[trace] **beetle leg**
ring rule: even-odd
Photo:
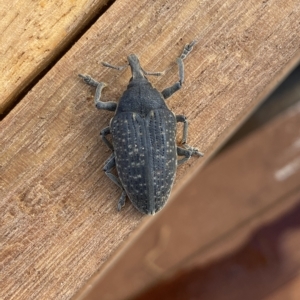
[[[119,212],[121,209],[125,204],[126,197],[126,193],[120,181],[116,176],[111,173],[112,168],[115,167],[115,159],[114,154],[112,154],[105,163],[103,170],[104,170],[106,175],[118,186],[122,189],[122,193],[117,206]]]
[[[124,189],[122,193],[122,194],[118,202],[117,208],[119,212],[125,204],[126,198],[126,193]]]
[[[201,158],[204,154],[198,151],[198,149],[187,145],[184,145],[185,148],[182,148],[177,146],[177,155],[181,156],[185,156],[184,158],[180,159],[177,161],[178,165],[180,165],[187,161],[191,156],[201,156]]]
[[[120,181],[116,176],[111,173],[111,171],[115,165],[115,158],[114,154],[111,154],[111,155],[106,161],[104,165],[103,170],[108,177],[117,185],[121,188],[123,189],[122,185]]]
[[[185,156],[184,158],[177,160],[177,164],[180,165],[187,161],[191,156],[191,154],[188,150],[181,148],[177,146],[177,155],[181,156]]]
[[[114,151],[113,145],[111,143],[106,137],[106,135],[110,134],[111,133],[110,131],[110,127],[105,127],[107,128],[102,129],[100,133],[100,135],[104,143],[113,151]]]
[[[84,82],[89,85],[96,87],[96,92],[94,98],[94,102],[96,106],[96,108],[100,110],[101,109],[112,111],[115,111],[117,107],[117,103],[112,101],[104,102],[100,100],[102,89],[107,85],[103,82],[98,82],[88,75],[85,75],[79,74],[79,77],[83,78]]]
[[[188,130],[188,123],[187,118],[183,115],[176,115],[176,122],[182,122],[184,125],[183,131],[182,144],[186,144],[187,140]]]
[[[196,41],[192,41],[192,42],[186,45],[185,46],[182,53],[178,59],[177,57],[177,61],[179,72],[179,81],[170,87],[167,88],[162,91],[162,94],[164,98],[165,99],[169,98],[169,97],[181,88],[184,81],[184,65],[183,61],[188,55],[192,50],[194,45],[196,44]]]

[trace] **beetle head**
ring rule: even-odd
[[[132,79],[146,79],[143,71],[140,65],[140,63],[138,57],[134,54],[130,54],[127,59],[128,59],[129,64],[131,68],[132,75]]]

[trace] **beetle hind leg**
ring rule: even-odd
[[[121,182],[120,182],[119,178],[112,174],[111,171],[115,165],[115,159],[114,154],[112,154],[105,163],[103,170],[105,173],[109,178],[112,181],[118,186],[122,189],[122,193],[117,206],[118,211],[120,211],[125,204],[126,198],[126,193],[123,187]]]
[[[79,74],[79,78],[80,76],[84,81],[87,84],[91,86],[96,87],[96,92],[94,98],[94,102],[97,109],[102,109],[110,111],[115,111],[117,107],[117,103],[112,101],[104,102],[100,100],[101,96],[102,90],[107,85],[103,82],[99,82],[92,78],[91,76],[87,75]]]
[[[125,205],[126,199],[126,193],[124,189],[122,193],[122,194],[118,202],[117,208],[119,212]]]

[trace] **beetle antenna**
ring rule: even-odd
[[[127,68],[129,64],[128,64],[121,66],[115,66],[110,64],[106,62],[101,62],[103,66],[118,70],[118,71],[122,71],[123,69]]]

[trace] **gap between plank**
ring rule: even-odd
[[[59,48],[56,53],[52,58],[50,62],[45,66],[40,71],[33,79],[29,80],[25,87],[20,88],[20,92],[17,93],[14,100],[12,100],[10,105],[6,109],[3,114],[0,114],[0,122],[13,110],[15,106],[17,106],[32,88],[43,78],[62,57],[69,51],[72,47],[96,22],[113,4],[116,0],[108,0],[107,2],[82,28],[77,28],[67,41],[61,45],[63,46]]]

